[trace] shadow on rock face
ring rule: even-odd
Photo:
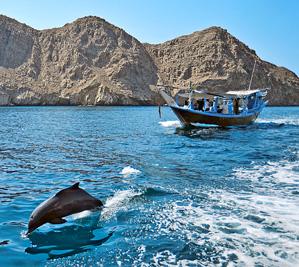
[[[68,226],[48,232],[34,232],[29,236],[32,246],[25,249],[25,252],[32,254],[39,254],[41,253],[48,254],[49,259],[61,258],[84,252],[93,248],[94,247],[102,245],[104,243],[112,236],[113,232],[106,234],[95,234],[93,230],[100,230],[97,229],[75,225],[70,225],[72,226]]]

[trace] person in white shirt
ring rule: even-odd
[[[204,111],[209,111],[210,109],[210,104],[209,99],[205,99]]]

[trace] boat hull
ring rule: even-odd
[[[204,124],[210,124],[222,126],[224,127],[229,126],[246,125],[251,123],[256,120],[259,114],[259,112],[252,113],[244,115],[228,115],[224,114],[194,111],[175,106],[170,106],[173,111],[179,119],[180,120],[182,124],[187,125],[199,123]]]

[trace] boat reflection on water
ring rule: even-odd
[[[54,229],[48,232],[42,232],[36,231],[29,235],[29,238],[32,244],[32,246],[25,249],[25,252],[32,254],[41,254],[39,253],[48,254],[49,259],[61,258],[84,252],[89,250],[94,247],[99,246],[106,242],[112,236],[113,232],[107,233],[96,234],[96,232],[101,232],[99,228],[95,229],[94,228],[75,225],[70,225],[65,227],[57,229]]]

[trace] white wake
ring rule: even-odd
[[[179,121],[162,121],[158,123],[160,124],[160,125],[164,127],[180,127],[181,125]]]

